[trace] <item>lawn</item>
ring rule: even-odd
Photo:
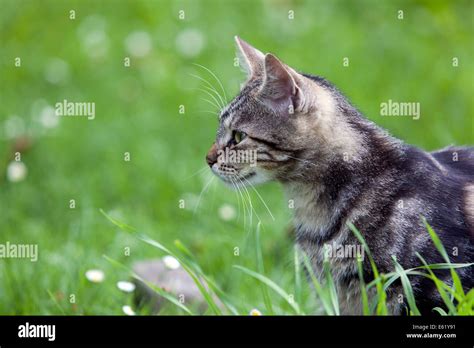
[[[255,308],[265,313],[265,297],[259,282],[233,265],[257,270],[256,223],[261,221],[260,242],[264,274],[297,299],[308,314],[319,310],[306,282],[295,275],[293,237],[289,231],[292,213],[278,184],[268,184],[248,193],[254,209],[251,215],[239,196],[212,177],[203,159],[215,136],[218,110],[207,102],[204,79],[220,90],[219,80],[229,101],[237,93],[245,75],[235,65],[234,34],[266,52],[271,52],[301,71],[321,75],[335,83],[365,115],[406,142],[431,150],[449,145],[474,144],[474,3],[470,1],[245,1],[51,1],[0,0],[1,69],[0,73],[0,243],[38,244],[39,256],[35,263],[27,259],[0,259],[0,314],[123,314],[122,305],[133,305],[132,295],[121,292],[115,284],[131,276],[109,258],[130,268],[137,261],[165,256],[163,252],[112,224],[103,213],[124,223],[175,251],[175,240],[181,241],[192,253],[204,272],[221,287],[243,314]],[[389,100],[421,103],[421,118],[380,116],[380,104]],[[95,103],[95,117],[59,117],[54,114],[55,103],[66,101]],[[277,314],[294,313],[292,305],[272,291],[267,294]],[[27,172],[25,177],[6,174],[18,151]],[[90,269],[101,269],[106,276],[102,283],[91,283],[84,275]],[[162,314],[182,314],[182,310],[172,305],[163,307]],[[133,308],[138,314],[148,310]]]

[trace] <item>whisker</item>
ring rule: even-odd
[[[237,192],[237,188],[235,183],[231,178],[230,180],[232,185],[234,189],[234,192],[237,198],[238,202],[238,210],[237,221],[239,220],[241,212],[240,199],[240,198]]]
[[[204,66],[196,63],[193,63],[193,64],[202,68],[209,72],[215,79],[219,84],[221,88],[225,99],[227,104],[227,97],[223,85],[220,80],[211,70]]]
[[[212,98],[217,105],[219,105],[219,109],[222,109],[226,106],[220,103],[222,102],[216,98],[215,95],[212,94],[207,90],[200,88],[193,88],[189,90],[197,90],[207,94],[208,96]],[[202,86],[208,88],[208,89],[210,88],[206,86]]]
[[[221,110],[224,106],[221,105],[219,101],[214,95],[207,91],[203,89],[199,88],[197,89],[205,93],[210,97],[211,97],[214,102],[215,102],[217,106],[218,104],[218,109]]]
[[[199,196],[198,201],[194,210],[194,214],[195,214],[200,204],[201,200],[203,194],[213,181],[215,177],[216,176],[212,175],[208,182],[206,184],[201,191],[200,195]]]
[[[204,98],[199,98],[202,100],[207,102],[214,107],[216,107],[219,111],[220,109],[218,105],[217,105],[213,102],[208,99]]]
[[[260,199],[261,201],[264,205],[267,210],[273,221],[275,221],[275,219],[272,213],[258,191],[251,182],[250,182],[245,178],[243,178],[250,186],[255,192]]]
[[[222,105],[222,107],[225,107],[226,103],[222,97],[215,88],[212,88],[208,86],[204,85],[203,87],[207,89],[208,91],[212,92],[218,97],[220,101],[220,105]]]
[[[236,187],[239,194],[242,200],[242,202],[244,213],[243,212],[244,218],[244,232],[247,226],[246,214],[247,214],[249,208],[248,207],[241,190],[238,183],[236,183]]]
[[[188,74],[191,76],[198,79],[203,82],[207,84],[209,89],[215,93],[221,100],[224,105],[228,103],[225,101],[224,100],[220,94],[217,90],[209,81],[205,79],[200,76],[193,74]]]
[[[253,206],[252,202],[251,197],[245,185],[242,186],[243,190],[244,189],[249,201],[250,206],[253,211],[259,222],[261,222],[261,220],[258,215],[256,211]],[[239,178],[239,181],[243,184],[243,183]]]
[[[214,116],[218,116],[217,113],[218,112],[207,110],[197,110],[194,112],[201,113],[208,113],[214,115]]]
[[[246,237],[247,241],[249,237],[253,230],[252,228],[253,224],[252,222],[253,220],[253,211],[252,213],[253,208],[250,196],[243,183],[241,179],[237,178],[237,179],[241,185],[242,189],[245,190],[246,194],[246,197],[249,205],[249,209],[248,214],[249,212],[249,218],[250,222],[249,223],[249,227],[247,231]],[[242,195],[244,196],[243,192]]]
[[[207,166],[203,166],[203,167],[198,170],[198,171],[191,175],[183,179],[184,180],[188,180],[196,175],[201,173],[209,167]]]
[[[239,212],[237,216],[237,221],[239,220],[240,216],[240,199],[239,190],[237,186],[237,185],[234,180],[230,179],[230,183],[231,181],[233,188],[234,186],[234,192],[237,197],[237,201],[239,208]],[[245,212],[243,202],[242,205],[242,210],[244,210],[243,217],[244,215],[244,230],[245,228]]]

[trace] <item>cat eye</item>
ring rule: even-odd
[[[247,134],[243,132],[239,131],[233,131],[233,135],[232,140],[233,140],[235,144],[237,144],[244,140],[247,136]]]

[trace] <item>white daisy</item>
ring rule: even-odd
[[[164,256],[163,259],[162,259],[166,267],[170,269],[178,269],[180,266],[180,264],[178,260],[172,256],[168,255],[166,256]]]
[[[136,314],[132,308],[128,305],[124,305],[122,308],[123,312],[127,315],[132,316],[136,315]]]
[[[135,284],[131,282],[127,281],[118,281],[117,284],[118,289],[119,289],[122,291],[129,293],[129,292],[133,292],[135,289]]]
[[[92,270],[88,270],[85,274],[86,278],[91,282],[96,283],[101,283],[105,279],[105,275],[103,271],[96,269],[90,269]]]
[[[249,315],[254,316],[260,316],[263,314],[257,309],[252,309],[249,314]]]
[[[25,179],[27,174],[27,169],[26,165],[22,162],[18,161],[13,161],[8,165],[7,170],[7,179],[11,182],[19,182]]]

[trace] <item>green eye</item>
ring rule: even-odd
[[[234,131],[234,134],[233,139],[237,145],[239,143],[243,140],[244,140],[247,135],[246,134],[246,133],[238,131]]]

